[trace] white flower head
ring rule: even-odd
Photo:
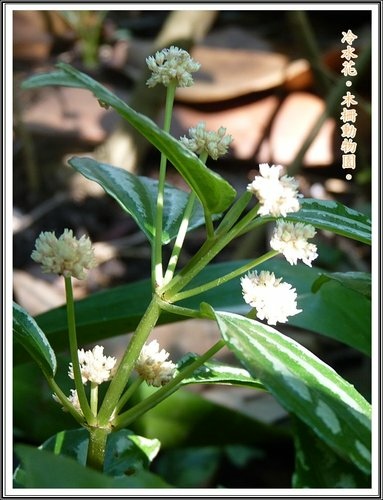
[[[70,392],[71,392],[70,396],[68,396],[69,401],[71,402],[77,411],[81,414],[82,414],[82,412],[78,396],[77,391],[71,388]],[[57,395],[55,393],[51,395],[53,398],[57,403],[61,404],[61,402]],[[63,405],[62,410],[66,412],[67,410]]]
[[[54,273],[62,275],[66,277],[72,276],[78,279],[84,279],[86,275],[85,270],[95,267],[96,263],[93,250],[90,239],[84,235],[80,239],[74,238],[72,230],[65,229],[63,234],[57,239],[54,232],[41,232],[35,243],[35,248],[30,257],[35,261],[41,264],[43,273]]]
[[[261,205],[258,211],[259,215],[271,215],[276,217],[281,216],[285,217],[290,212],[297,212],[300,207],[298,198],[302,196],[298,192],[298,182],[292,177],[286,175],[282,175],[283,169],[282,165],[270,166],[268,163],[260,164],[260,175],[255,177],[255,179],[247,186],[247,190],[256,195]]]
[[[200,64],[193,60],[187,51],[174,46],[169,47],[157,52],[154,56],[149,56],[146,60],[147,66],[153,73],[146,83],[149,87],[153,87],[158,84],[163,84],[166,88],[172,81],[176,81],[178,87],[188,87],[194,84],[191,73],[198,71],[200,67]]]
[[[308,242],[307,240],[314,237],[316,233],[315,228],[309,224],[287,222],[283,220],[277,220],[276,225],[270,243],[271,248],[283,254],[288,262],[292,265],[297,264],[297,260],[300,259],[307,265],[311,267],[311,262],[318,256],[316,245]]]
[[[112,357],[107,357],[103,355],[104,347],[96,345],[92,350],[85,351],[82,349],[78,351],[79,362],[82,379],[82,383],[85,384],[89,381],[98,384],[108,381],[113,376],[113,372],[116,362],[116,358]],[[70,362],[68,374],[70,378],[74,379],[73,365]]]
[[[276,278],[274,274],[268,271],[261,271],[259,274],[255,271],[241,278],[242,291],[245,302],[255,308],[257,317],[261,320],[266,319],[269,325],[275,325],[277,322],[284,323],[288,321],[288,316],[292,316],[297,314],[302,311],[297,309],[296,299],[297,297],[296,291],[290,284],[281,282],[283,278]]]
[[[157,340],[153,340],[152,342],[144,345],[136,362],[135,368],[140,377],[146,381],[148,385],[159,387],[164,385],[172,379],[175,373],[176,365],[170,361],[167,361],[169,353],[163,349],[160,352]]]
[[[185,136],[180,138],[180,142],[193,152],[199,154],[205,152],[212,158],[216,160],[227,153],[229,145],[230,145],[233,139],[231,135],[226,134],[226,128],[220,127],[217,132],[206,130],[206,126],[204,122],[200,122],[196,127],[189,129],[189,139]]]

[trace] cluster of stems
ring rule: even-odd
[[[64,406],[78,422],[89,430],[90,438],[87,464],[102,471],[107,439],[110,432],[125,427],[176,391],[184,378],[191,376],[193,372],[221,349],[226,342],[221,340],[149,397],[129,409],[125,409],[127,402],[143,380],[139,378],[129,384],[136,361],[149,335],[157,323],[163,310],[188,317],[202,317],[207,313],[175,305],[179,301],[197,295],[240,276],[278,253],[274,250],[223,276],[193,288],[185,288],[229,243],[257,225],[266,222],[257,218],[259,204],[247,210],[252,194],[247,191],[235,201],[215,229],[211,213],[205,213],[206,231],[206,240],[184,268],[175,275],[175,271],[184,242],[196,198],[192,191],[188,200],[170,258],[165,269],[163,258],[162,229],[167,158],[161,154],[158,188],[155,235],[152,247],[152,299],[138,325],[111,381],[101,404],[98,401],[98,385],[91,383],[89,403],[82,381],[78,353],[75,316],[71,277],[65,278],[69,340],[75,386],[81,409],[80,413],[62,392],[52,378],[49,383]],[[164,127],[165,132],[170,132],[173,105],[176,87],[175,82],[167,87]],[[204,164],[207,159],[207,153],[201,153],[200,159]]]

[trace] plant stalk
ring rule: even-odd
[[[179,228],[175,243],[173,249],[165,275],[164,282],[165,284],[170,282],[174,274],[175,269],[180,255],[187,231],[191,215],[193,210],[196,197],[195,193],[191,192],[189,196],[187,204],[184,212],[182,221]]]
[[[172,299],[175,302],[188,298],[192,296],[200,294],[208,290],[219,286],[245,273],[251,269],[277,255],[280,252],[273,250],[271,250],[260,257],[225,275],[197,287],[190,289],[186,290],[175,295]]]
[[[161,312],[157,297],[155,293],[131,340],[120,363],[116,373],[112,379],[99,411],[98,417],[98,421],[101,426],[106,426],[113,412],[117,406],[120,398],[128,381],[137,359],[147,338],[157,322]]]
[[[107,439],[112,429],[107,428],[95,427],[89,427],[89,442],[87,458],[87,465],[97,470],[102,471],[104,464],[106,447]]]
[[[159,177],[156,212],[155,227],[155,234],[152,252],[152,285],[154,290],[163,284],[162,242],[163,222],[164,197],[167,157],[161,152]],[[171,82],[167,88],[165,108],[165,113],[163,130],[169,133],[171,124],[173,106],[176,88],[176,82]]]
[[[76,328],[73,292],[72,285],[71,276],[64,276],[65,284],[66,299],[67,313],[68,331],[69,341],[69,345],[72,363],[75,387],[77,392],[81,408],[87,422],[91,425],[95,424],[95,419],[93,415],[86,396],[84,385],[83,386],[79,362],[78,351]]]
[[[173,279],[169,285],[164,287],[161,291],[163,294],[163,298],[169,302],[172,302],[174,295],[188,284],[217,254],[245,229],[250,222],[258,215],[259,204],[257,204],[231,229],[226,233],[206,241],[197,252],[181,272],[176,276]]]

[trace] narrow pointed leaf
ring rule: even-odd
[[[300,221],[312,224],[316,228],[327,230],[346,237],[371,245],[371,219],[365,215],[338,202],[327,200],[303,199],[301,202],[301,209],[297,212],[289,215],[288,219],[294,221]]]
[[[371,407],[355,388],[308,350],[295,341],[281,334],[276,330],[257,321],[226,312],[215,312],[217,321],[223,337],[229,347],[252,375],[260,380],[264,385],[287,410],[297,416],[303,421],[340,456],[353,463],[365,473],[370,473],[371,461]]]
[[[205,363],[190,376],[182,380],[181,385],[197,384],[224,384],[250,387],[258,389],[265,390],[263,384],[252,376],[248,371],[242,368],[228,365],[217,361],[212,360]],[[200,357],[194,353],[189,353],[182,358],[177,364],[177,368],[181,371]]]
[[[77,88],[84,88],[83,84],[79,81],[75,80],[72,76],[63,70],[60,69],[49,73],[45,73],[33,75],[28,78],[21,83],[21,88],[26,90],[28,89],[39,88],[47,86],[61,86]]]
[[[347,288],[352,290],[360,294],[369,299],[371,299],[371,274],[363,272],[336,272],[332,273],[322,273],[312,285],[312,290],[315,294],[326,282],[333,280]]]
[[[311,285],[324,270],[303,265],[292,266],[283,259],[273,259],[257,267],[258,270],[270,270],[297,289],[298,296],[298,307],[304,310],[289,319],[289,324],[333,338],[360,351],[368,356],[371,352],[371,301],[364,296],[332,280],[320,288],[317,293],[312,293]],[[112,336],[134,331],[151,299],[151,280],[143,280],[96,293],[76,302],[76,313],[77,331],[81,344],[95,342]],[[179,304],[191,308],[199,309],[202,301],[209,303],[213,308],[246,315],[249,311],[249,307],[244,301],[239,280],[233,280],[208,291],[204,294],[186,299]],[[67,326],[65,305],[46,312],[36,317],[36,321],[44,331],[56,351],[64,349],[66,345],[65,334]],[[243,265],[248,261],[241,260],[232,262],[209,265],[189,286],[196,286],[224,275]],[[186,317],[164,312],[160,317],[159,324],[184,320]],[[16,364],[29,359],[23,348],[15,344],[14,359]]]
[[[47,375],[54,376],[57,366],[55,354],[48,341],[45,335],[36,322],[21,306],[16,303],[13,303],[13,329],[14,339],[24,347]]]
[[[300,222],[310,224],[316,228],[328,231],[371,245],[371,231],[372,233],[371,219],[365,215],[338,202],[333,201],[305,198],[299,201],[301,207],[299,211],[294,213],[288,213],[284,220],[295,222]],[[278,217],[264,216],[257,220],[248,227],[251,228],[259,225],[260,220],[267,221],[274,221]]]
[[[68,161],[71,166],[87,178],[96,182],[102,186],[104,190],[116,200],[124,210],[130,214],[151,242],[154,240],[156,207],[158,187],[158,181],[146,177],[134,175],[123,169],[102,163],[90,158],[80,157],[74,157]],[[163,228],[162,243],[166,244],[177,236],[178,231],[188,199],[190,195],[184,191],[169,185],[165,185],[165,198],[163,220]],[[191,230],[204,224],[205,220],[202,207],[197,201],[190,219],[188,230]]]
[[[169,134],[160,129],[154,122],[147,117],[135,111],[106,88],[87,75],[64,63],[56,65],[60,68],[59,72],[33,77],[25,81],[21,87],[26,88],[33,88],[38,86],[55,85],[67,85],[70,81],[72,86],[77,86],[91,91],[98,100],[105,106],[109,106],[114,109],[146,138],[149,142],[163,153],[180,173],[195,193],[206,210],[212,214],[220,213],[227,209],[234,200],[236,193],[232,186],[220,176],[206,167],[195,154],[191,152]],[[60,76],[64,72],[66,76],[60,84]]]

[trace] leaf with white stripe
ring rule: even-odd
[[[295,471],[293,477],[292,488],[367,488],[371,487],[371,476],[364,473],[352,463],[345,460],[337,454],[306,425],[298,418],[291,416],[295,448]]]
[[[288,213],[285,220],[313,225],[316,228],[332,232],[339,235],[371,245],[371,234],[372,232],[371,219],[364,214],[348,207],[341,203],[330,200],[320,200],[308,198],[303,198],[299,201],[301,209],[297,212]],[[250,223],[246,231],[258,226],[261,220],[266,221],[272,221],[279,218],[267,215]]]
[[[288,411],[296,415],[302,420],[339,455],[352,462],[364,472],[369,474],[371,463],[371,406],[352,385],[347,382],[330,367],[301,345],[272,328],[261,323],[235,314],[223,312],[214,312],[223,337],[229,347],[252,375],[260,380],[264,385]]]
[[[45,373],[49,376],[54,376],[57,366],[55,354],[48,341],[45,335],[36,322],[21,306],[14,302],[13,305],[13,329],[14,339],[18,341],[29,353]]]
[[[182,380],[181,385],[197,384],[221,384],[250,387],[258,389],[265,390],[265,388],[261,382],[253,377],[248,371],[242,368],[229,365],[213,360],[211,360],[206,362],[200,367],[194,371],[192,375]],[[188,353],[180,359],[177,365],[177,369],[181,371],[199,358],[198,354]]]
[[[99,162],[91,158],[83,157],[74,157],[68,161],[71,166],[87,178],[96,182],[102,186],[104,190],[118,202],[122,208],[130,214],[151,242],[154,238],[157,195],[158,189],[158,181],[142,176],[136,176],[123,169]],[[177,236],[178,231],[188,199],[190,195],[184,191],[166,184],[163,218],[163,228],[162,243],[166,244]],[[204,214],[201,204],[196,200],[189,222],[188,231],[205,224]]]

